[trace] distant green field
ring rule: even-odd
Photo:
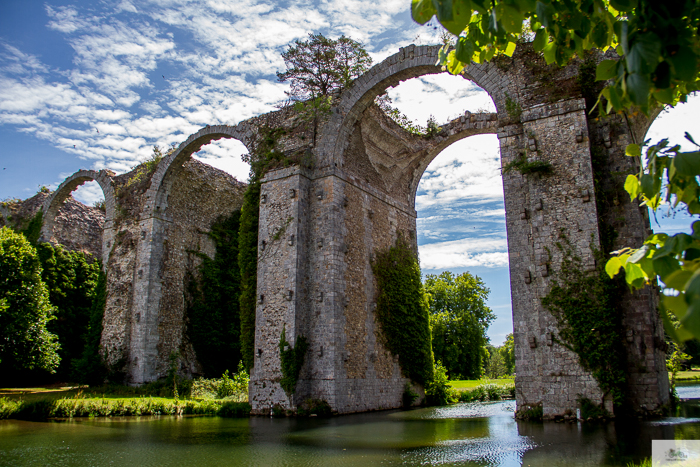
[[[458,390],[464,390],[476,388],[478,386],[486,384],[495,384],[501,386],[511,385],[514,384],[514,378],[501,378],[497,379],[491,379],[469,380],[462,380],[450,381],[453,387]]]
[[[693,369],[691,370],[678,372],[676,377],[676,381],[691,381],[700,380],[700,369]],[[672,376],[669,372],[669,378]]]

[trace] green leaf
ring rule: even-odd
[[[635,288],[641,288],[645,281],[645,277],[644,273],[642,269],[638,264],[627,262],[624,267],[626,276],[625,277],[627,283],[631,286]]]
[[[523,15],[515,8],[509,5],[499,3],[496,7],[496,11],[497,17],[502,27],[508,32],[514,34],[520,34],[522,31],[522,26],[524,19]]]
[[[689,303],[688,310],[685,316],[681,321],[684,328],[697,337],[700,336],[700,300],[697,296],[689,300],[686,294],[686,301]]]
[[[422,25],[429,21],[436,13],[436,11],[433,5],[432,0],[412,0],[411,11],[413,20]]]
[[[606,273],[612,278],[619,273],[620,268],[624,267],[623,263],[619,257],[611,257],[607,262],[605,268]]]
[[[669,59],[675,72],[675,78],[684,81],[693,81],[696,77],[698,56],[689,48],[682,46],[679,50],[670,56]]]
[[[471,2],[475,10],[477,10],[480,14],[484,15],[488,13],[489,9],[485,0],[471,0]]]
[[[504,52],[504,54],[510,57],[512,57],[512,56],[515,51],[516,47],[516,43],[510,42],[509,42]]]
[[[440,20],[441,24],[450,32],[458,37],[469,23],[472,15],[471,2],[468,0],[455,0],[452,2],[453,8],[453,20]],[[466,62],[472,61],[470,60]]]
[[[467,64],[471,62],[475,50],[475,46],[473,42],[465,37],[459,37],[457,41],[455,52],[455,58],[460,61]]]
[[[604,81],[609,79],[616,78],[617,72],[618,60],[603,60],[597,65],[596,70],[596,81]]]
[[[533,46],[534,50],[538,52],[542,51],[547,43],[549,36],[544,28],[538,30],[533,41]]]
[[[630,196],[630,200],[632,201],[637,198],[640,192],[640,185],[639,181],[635,175],[628,175],[624,185],[624,189],[628,192]]]
[[[436,15],[439,21],[442,23],[445,21],[453,21],[453,7],[452,0],[433,0],[433,5],[436,10]]]
[[[555,13],[554,9],[550,4],[546,4],[542,1],[538,1],[536,5],[536,14],[539,21],[545,28],[549,28],[552,24],[552,18],[554,13]]]
[[[635,144],[629,144],[626,148],[625,155],[632,157],[640,157],[641,155],[641,149],[639,145]]]
[[[456,75],[460,74],[463,70],[466,64],[462,62],[455,57],[455,50],[452,50],[447,57],[447,64],[446,62],[447,69],[451,74]]]
[[[590,34],[590,38],[595,46],[599,48],[603,48],[608,45],[608,27],[605,21],[599,21],[595,26]]]
[[[627,91],[635,105],[642,106],[646,106],[648,102],[650,87],[650,80],[648,75],[644,75],[637,73],[628,74],[626,81]]]
[[[665,256],[660,258],[653,258],[653,263],[654,269],[657,273],[663,282],[671,274],[681,268],[677,260],[671,256]]]
[[[659,63],[659,57],[661,50],[661,42],[658,36],[651,32],[637,36],[629,52],[626,57],[627,68],[630,73],[648,74],[656,70]]]
[[[637,4],[637,0],[610,0],[610,5],[617,10],[623,12],[627,11],[631,11]]]
[[[688,305],[686,303],[684,295],[680,294],[675,296],[670,295],[666,295],[662,297],[663,306],[669,311],[673,312],[679,320],[684,318],[687,312]]]
[[[689,152],[687,153],[678,153],[673,159],[673,165],[679,174],[687,176],[695,176],[700,175],[700,152]]]
[[[668,275],[664,283],[666,287],[680,291],[685,290],[687,284],[692,275],[692,271],[684,270],[678,270]]]
[[[653,92],[653,97],[661,103],[668,104],[672,105],[674,100],[674,94],[672,89],[669,88],[665,89],[661,89]]]
[[[654,188],[654,184],[655,180],[653,176],[645,173],[641,178],[640,183],[642,194],[647,198],[652,198],[657,194]]]
[[[556,43],[554,42],[550,42],[544,47],[543,51],[544,53],[544,57],[547,64],[550,64],[554,62],[556,58]]]

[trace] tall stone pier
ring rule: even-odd
[[[551,163],[552,176],[524,175],[513,169],[503,174],[516,355],[516,396],[519,409],[541,406],[546,419],[576,412],[581,397],[603,402],[609,410],[613,406],[590,373],[581,366],[578,356],[557,342],[557,320],[541,304],[560,268],[563,253],[554,245],[565,235],[587,270],[595,269],[595,250],[601,250],[601,231],[617,230],[615,247],[640,245],[649,228],[647,213],[620,194],[613,208],[601,213],[596,195],[606,187],[621,185],[620,174],[635,170],[633,159],[624,157],[625,145],[642,139],[651,120],[628,120],[619,116],[592,118],[588,116],[580,69],[585,63],[575,63],[565,68],[547,67],[532,50],[522,49],[512,58],[469,67],[464,76],[487,91],[497,107],[497,114],[469,113],[443,125],[440,133],[430,139],[409,134],[384,115],[374,103],[375,97],[406,79],[443,71],[435,65],[438,47],[409,46],[371,69],[342,94],[327,122],[320,129],[312,166],[286,168],[268,173],[263,181],[260,211],[258,294],[254,368],[251,376],[250,399],[255,413],[268,413],[275,404],[292,410],[306,398],[323,399],[339,414],[400,407],[405,382],[395,356],[388,352],[375,315],[377,288],[370,264],[376,251],[392,246],[399,234],[416,243],[415,192],[427,165],[449,144],[475,134],[496,134],[499,138],[502,167],[521,157]],[[656,307],[655,289],[626,295],[619,311],[625,323],[629,386],[634,407],[639,412],[658,410],[669,401],[662,328]],[[281,375],[279,342],[283,327],[290,345],[302,334],[310,344],[295,394],[286,394],[279,385]],[[603,160],[594,172],[593,156]]]
[[[487,64],[471,64],[462,76],[484,89],[495,103],[496,113],[471,113],[470,108],[429,137],[410,134],[385,115],[375,103],[376,97],[407,79],[438,73],[438,46],[409,46],[379,63],[336,97],[330,114],[317,125],[300,125],[291,108],[230,125],[206,126],[166,156],[149,173],[118,176],[105,172],[81,171],[70,177],[45,204],[43,239],[54,239],[54,218],[67,194],[85,180],[97,180],[106,194],[106,210],[101,252],[109,282],[101,348],[110,364],[123,364],[129,383],[139,384],[167,376],[171,354],[180,355],[180,372],[186,376],[198,373],[196,356],[186,337],[184,278],[199,265],[195,251],[213,255],[213,245],[205,231],[218,216],[229,214],[241,205],[243,186],[192,161],[190,156],[211,141],[223,138],[240,139],[252,152],[266,128],[286,129],[280,148],[301,163],[268,172],[261,183],[254,366],[251,371],[250,398],[254,413],[269,414],[275,405],[292,410],[308,398],[325,400],[338,414],[400,407],[406,382],[395,355],[390,354],[376,316],[377,285],[371,267],[373,256],[403,236],[417,249],[415,198],[420,178],[432,160],[450,144],[473,135],[494,133],[499,139],[502,168],[524,158],[550,164],[553,173],[546,176],[510,170],[503,173],[516,361],[516,398],[519,411],[540,406],[547,419],[575,413],[582,397],[601,402],[610,410],[612,402],[575,354],[559,343],[557,319],[541,304],[560,272],[563,256],[556,244],[565,238],[586,271],[596,268],[596,250],[640,246],[650,231],[647,211],[631,201],[621,188],[626,174],[638,170],[635,159],[624,156],[625,145],[642,142],[652,119],[625,115],[600,116],[590,112],[596,96],[591,70],[602,57],[593,56],[562,68],[546,65],[541,56],[524,44],[512,58],[500,57]],[[663,330],[657,309],[658,290],[651,288],[621,293],[618,311],[622,321],[628,392],[635,412],[655,412],[669,402]],[[287,394],[281,387],[280,343],[283,330],[291,346],[303,335],[309,344],[294,394]]]

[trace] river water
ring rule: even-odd
[[[700,439],[700,401],[685,402],[678,417],[629,424],[532,423],[513,420],[515,404],[512,400],[492,403],[460,404],[444,408],[425,408],[406,411],[390,411],[334,417],[329,419],[274,419],[258,417],[247,419],[227,419],[215,417],[120,417],[41,422],[9,420],[0,421],[0,466],[174,466],[191,465],[200,467],[228,465],[245,466],[343,466],[426,465],[511,466],[623,466],[651,455],[651,439]]]

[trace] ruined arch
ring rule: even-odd
[[[105,220],[103,225],[102,258],[103,266],[106,266],[109,255],[111,239],[113,233],[116,205],[116,201],[112,178],[113,172],[105,170],[98,171],[90,170],[79,170],[61,183],[58,188],[47,197],[43,205],[43,221],[40,240],[46,242],[51,241],[56,216],[67,197],[80,186],[89,181],[96,181],[100,186],[105,197]]]
[[[375,98],[387,89],[409,79],[430,74],[444,73],[443,69],[436,65],[440,46],[420,46],[410,45],[376,65],[357,79],[349,89],[342,94],[341,99],[334,111],[328,125],[331,130],[319,144],[319,162],[321,166],[343,163],[342,155],[348,145],[353,128],[365,110],[373,103]],[[508,92],[513,96],[517,96],[517,87],[511,84],[506,74],[492,62],[481,64],[471,64],[463,76],[486,91],[493,100],[499,116],[505,114],[505,99]]]
[[[207,126],[192,135],[185,141],[179,145],[177,149],[163,158],[159,163],[147,191],[142,215],[144,219],[154,216],[164,216],[167,208],[167,196],[173,180],[182,169],[183,164],[195,153],[210,142],[221,139],[237,139],[249,148],[253,138],[252,127],[245,121],[236,126],[222,125]]]
[[[520,45],[513,57],[467,67],[465,76],[489,93],[498,113],[482,117],[466,114],[442,135],[420,141],[397,126],[372,103],[377,95],[402,80],[437,72],[438,46],[408,46],[368,71],[343,92],[319,134],[314,168],[292,167],[269,172],[262,181],[259,237],[266,254],[258,256],[258,305],[256,311],[255,361],[251,377],[251,403],[255,413],[268,413],[275,403],[293,409],[296,401],[309,397],[322,398],[340,413],[399,407],[405,379],[378,337],[374,312],[377,293],[371,266],[375,251],[390,247],[400,233],[415,238],[416,214],[414,207],[416,186],[429,162],[448,143],[476,133],[498,133],[502,167],[522,156],[551,164],[555,175],[550,178],[515,170],[503,175],[516,352],[516,400],[521,411],[541,404],[545,417],[551,418],[575,411],[578,397],[602,400],[604,396],[591,373],[582,368],[575,354],[553,340],[558,328],[557,321],[541,303],[564,259],[556,244],[565,234],[587,270],[595,267],[595,250],[601,247],[601,231],[616,222],[620,238],[632,244],[642,239],[649,222],[634,204],[621,198],[606,218],[598,212],[598,197],[607,202],[604,184],[611,185],[630,158],[625,158],[624,147],[636,137],[634,126],[621,115],[602,120],[590,117],[578,78],[580,62],[561,68],[550,68],[529,45]],[[641,411],[657,409],[668,400],[661,325],[654,304],[653,292],[626,295],[620,311],[628,331],[626,349],[632,359],[645,365],[628,369],[633,399]],[[278,384],[280,363],[277,348],[283,327],[289,342],[297,335],[308,337],[309,355],[292,398]]]
[[[183,256],[182,243],[173,242],[178,232],[187,227],[203,233],[210,225],[190,225],[183,227],[168,209],[171,190],[179,177],[185,170],[184,165],[196,151],[212,141],[224,138],[238,139],[248,147],[252,140],[254,127],[248,122],[243,122],[236,126],[220,125],[208,126],[195,133],[159,162],[145,194],[139,221],[139,229],[132,297],[132,307],[128,333],[131,339],[128,372],[129,383],[140,384],[157,378],[167,371],[167,355],[176,349],[165,350],[182,336],[166,343],[161,333],[167,326],[163,325],[163,307],[169,306],[164,268],[173,255]],[[175,318],[169,317],[170,330],[173,322],[182,323],[182,316],[178,314]],[[215,200],[217,195],[213,193],[208,201]],[[177,328],[181,331],[185,328],[177,324]]]

